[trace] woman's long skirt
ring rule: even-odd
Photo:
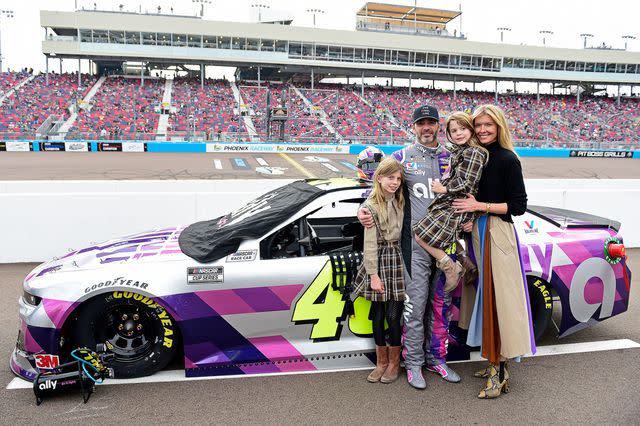
[[[482,356],[492,363],[499,363],[500,357],[513,358],[536,352],[532,325],[528,291],[519,249],[519,243],[513,224],[504,221],[498,217],[482,215],[474,224],[473,233],[473,252],[478,268],[478,285],[472,312],[469,322],[467,344],[471,346],[482,346]]]

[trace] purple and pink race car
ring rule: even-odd
[[[367,181],[352,179],[314,179],[292,183],[265,194],[239,210],[213,220],[137,234],[78,250],[38,266],[24,279],[24,293],[20,300],[20,330],[10,363],[15,374],[32,381],[39,372],[54,372],[76,347],[108,342],[115,356],[111,364],[119,378],[153,374],[166,366],[172,359],[183,360],[186,376],[234,375],[351,368],[373,366],[373,344],[368,302],[361,298],[350,301],[349,287],[361,257],[364,231],[356,219],[356,212],[371,184]],[[531,207],[525,215],[515,219],[528,281],[535,334],[539,338],[552,320],[554,302],[561,304],[560,337],[627,311],[631,279],[617,222],[575,212],[543,207]],[[458,309],[453,309],[450,342],[450,356],[463,357],[469,352],[455,324]],[[459,288],[453,295],[456,304]]]

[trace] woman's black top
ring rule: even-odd
[[[497,141],[491,144],[484,146],[489,152],[489,159],[482,173],[476,198],[479,202],[498,203],[507,203],[508,209],[506,214],[502,215],[495,215],[507,222],[513,223],[512,216],[518,216],[525,213],[527,205],[527,196],[525,188],[521,165],[519,160],[515,153],[500,146]]]

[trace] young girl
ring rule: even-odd
[[[366,379],[370,382],[392,383],[398,378],[401,348],[401,319],[405,297],[404,276],[404,268],[399,243],[403,222],[404,200],[402,188],[404,173],[402,165],[392,157],[386,157],[378,166],[373,177],[374,189],[364,204],[372,213],[376,225],[364,230],[364,257],[355,279],[355,293],[371,301],[371,314],[377,359],[376,367]],[[385,317],[388,324],[389,340],[391,346],[387,347],[385,335]]]
[[[436,266],[444,272],[446,279],[445,288],[446,292],[452,291],[457,285],[463,268],[458,261],[454,262],[444,251],[459,239],[461,224],[473,221],[475,215],[455,213],[451,203],[457,198],[463,198],[470,194],[476,194],[483,167],[486,163],[488,156],[487,150],[481,147],[475,135],[472,119],[466,112],[455,112],[446,120],[446,136],[453,146],[451,150],[450,165],[441,182],[433,181],[431,188],[434,193],[438,194],[429,207],[427,215],[415,225],[414,230],[418,244],[437,260]]]

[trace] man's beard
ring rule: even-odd
[[[423,143],[423,139],[420,135],[416,135],[416,143],[423,145],[437,145],[437,133],[432,134],[434,135],[424,141]]]

